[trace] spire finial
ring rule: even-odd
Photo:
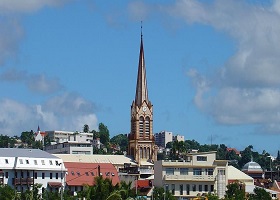
[[[142,32],[142,20],[141,22],[141,40],[143,35]]]

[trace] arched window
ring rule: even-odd
[[[145,135],[147,139],[150,135],[150,119],[151,118],[147,117],[145,119]]]
[[[144,118],[141,116],[139,119],[139,137],[143,137],[143,133],[144,129],[143,131],[144,127],[143,128],[144,124]]]
[[[148,146],[147,150],[147,154],[148,154],[147,158],[150,159],[151,159],[150,156],[150,148]]]

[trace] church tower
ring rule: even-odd
[[[135,99],[132,103],[131,108],[131,130],[129,136],[128,155],[131,155],[138,164],[140,167],[140,165],[148,162],[153,163],[157,158],[157,147],[155,144],[155,140],[153,134],[153,106],[148,97],[148,91],[147,84],[145,63],[144,54],[143,40],[142,31],[141,32],[141,37],[138,70]]]

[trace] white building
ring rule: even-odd
[[[184,143],[185,139],[184,141],[184,136],[180,135],[176,134],[178,135],[173,136],[172,140],[174,141],[172,142],[176,141],[181,142],[179,141],[183,141]]]
[[[228,162],[225,160],[216,160],[216,152],[206,152],[202,153],[190,153],[186,155],[185,159],[181,161],[177,160],[164,160],[156,161],[155,164],[154,185],[157,187],[164,187],[165,190],[169,190],[175,197],[182,199],[189,199],[212,192],[216,192],[220,198],[224,196],[226,190],[226,186],[228,181],[227,173],[228,169]]]
[[[155,143],[158,147],[162,147],[165,148],[167,143],[170,142],[174,141],[173,140],[173,136],[172,138],[173,133],[171,132],[166,131],[162,131],[158,133],[155,133],[154,135],[155,139]]]
[[[93,144],[92,146],[93,138],[93,133],[83,133],[64,131],[46,131],[46,135],[48,136],[51,141],[51,145],[46,146],[45,145],[44,150],[52,154],[93,154]]]
[[[30,149],[8,148],[0,148],[0,164],[1,168],[0,171],[3,176],[2,183],[10,186],[16,190],[20,192],[25,190],[30,189],[36,184],[43,184],[39,192],[40,194],[45,190],[51,191],[58,190],[62,187],[60,186],[64,187],[65,174],[66,170],[63,163],[62,159],[61,159],[46,152],[38,149]]]
[[[93,133],[83,133],[67,131],[59,131],[55,130],[53,131],[47,131],[45,132],[48,137],[51,141],[52,142],[61,143],[69,141],[87,142],[92,142],[93,138]]]
[[[93,148],[91,143],[89,142],[67,141],[69,142],[65,142],[56,144],[49,145],[45,147],[45,151],[52,154],[93,154]]]

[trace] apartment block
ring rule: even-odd
[[[225,160],[216,160],[216,152],[210,152],[198,153],[196,152],[185,155],[184,160],[164,160],[156,161],[155,164],[154,185],[157,187],[162,187],[166,190],[170,191],[173,195],[179,199],[189,200],[194,198],[198,196],[203,196],[210,192],[213,193],[215,192],[221,199],[224,195],[226,190],[227,181],[228,162]]]
[[[171,132],[166,131],[162,131],[158,133],[155,133],[154,138],[155,136],[155,143],[158,147],[162,147],[165,148],[167,143],[170,142],[172,142],[173,138],[172,135],[174,134]]]

